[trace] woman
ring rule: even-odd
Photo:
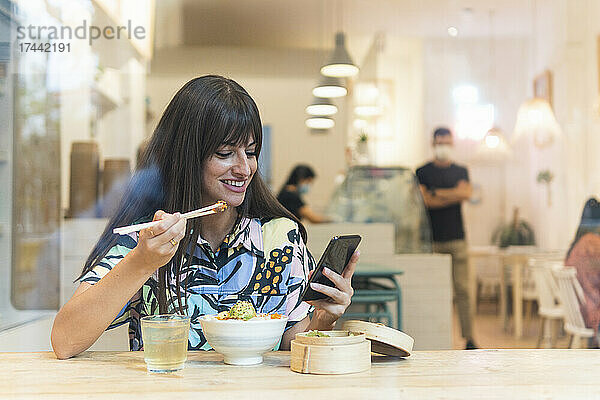
[[[580,223],[576,234],[566,259],[565,265],[575,267],[577,273],[577,277],[583,289],[586,301],[581,306],[582,314],[587,327],[595,330],[597,335],[600,322],[600,203],[594,198],[590,198],[585,204]],[[593,343],[596,348],[598,343]]]
[[[58,313],[54,322],[51,339],[56,356],[62,359],[74,356],[92,345],[105,330],[129,322],[130,350],[139,350],[143,346],[139,319],[145,315],[176,312],[191,316],[189,349],[208,349],[198,318],[205,314],[213,314],[228,309],[239,300],[250,300],[260,312],[286,314],[289,319],[280,347],[288,348],[295,333],[313,329],[331,329],[350,303],[353,292],[350,282],[358,257],[354,255],[342,276],[330,271],[326,273],[336,287],[311,284],[314,289],[329,296],[329,300],[310,302],[315,309],[311,319],[308,315],[311,306],[301,301],[300,296],[314,267],[314,260],[306,248],[305,228],[277,202],[257,173],[257,162],[262,140],[262,126],[257,106],[245,90],[234,81],[218,76],[203,76],[189,81],[177,93],[168,105],[149,142],[141,163],[116,213],[111,219],[85,264],[77,291]],[[210,216],[184,221],[179,214],[211,204],[223,199],[229,206],[226,211]],[[125,236],[112,235],[112,228],[151,219],[161,221],[155,227]]]
[[[308,192],[313,181],[316,176],[312,168],[306,165],[297,165],[291,172],[286,182],[277,196],[277,200],[288,210],[300,220],[305,219],[312,223],[319,223],[330,222],[330,219],[314,212],[303,200],[301,196]]]

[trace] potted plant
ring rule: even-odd
[[[547,191],[547,202],[548,206],[552,206],[551,186],[552,180],[553,182],[554,177],[553,173],[549,170],[547,169],[539,172],[537,176],[537,183],[544,184],[546,185]]]
[[[496,229],[492,237],[492,243],[497,245],[501,248],[505,248],[509,246],[516,246],[535,245],[535,238],[533,230],[527,222],[519,219],[519,210],[515,206],[513,213],[513,219],[509,224],[503,225]]]

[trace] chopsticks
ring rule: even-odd
[[[227,203],[221,200],[216,203],[210,206],[209,206],[182,214],[181,217],[186,220],[189,219],[203,216],[215,214],[223,211],[227,209]],[[158,224],[161,221],[153,221],[151,222],[131,225],[122,227],[114,228],[113,233],[117,234],[124,235],[144,229],[152,227]]]

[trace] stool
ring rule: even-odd
[[[397,319],[396,328],[401,330],[402,326],[401,295],[401,289],[393,276],[403,273],[401,272],[392,273],[379,271],[369,271],[364,269],[355,273],[353,279],[354,294],[352,298],[352,303],[357,304],[364,304],[366,308],[366,312],[347,312],[342,316],[347,319],[356,318],[366,318],[380,323],[383,319],[387,320],[388,325],[392,326],[392,314],[387,304],[389,302],[395,302],[397,307]],[[373,280],[374,278],[385,281],[389,281],[391,285],[382,284]],[[373,306],[374,311],[370,310]]]

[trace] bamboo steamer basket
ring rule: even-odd
[[[370,369],[371,363],[371,342],[367,340],[365,335],[361,333],[349,337],[349,331],[323,331],[331,337],[309,337],[306,332],[296,334],[296,338],[291,343],[291,370],[299,373],[316,374],[345,374],[362,372]]]
[[[400,357],[408,357],[413,349],[414,339],[410,336],[398,330],[386,326],[382,324],[356,320],[348,320],[343,323],[342,329],[357,332],[363,332],[368,340],[371,342],[371,348],[374,353]]]

